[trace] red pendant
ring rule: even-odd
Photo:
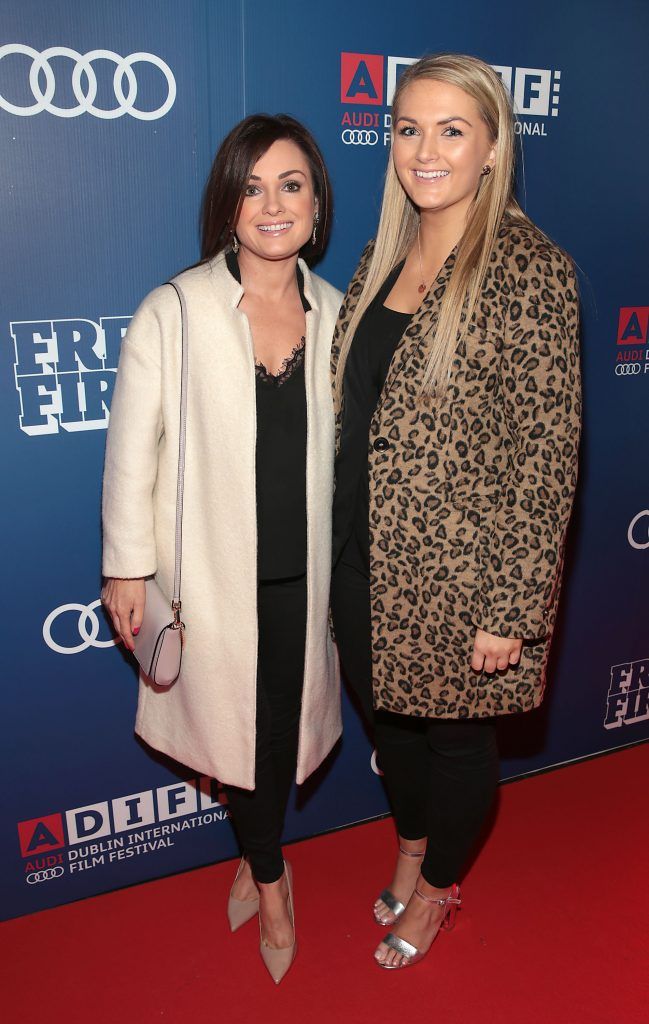
[[[424,283],[423,283],[418,287],[418,291],[421,295],[422,294],[426,291],[426,287]]]

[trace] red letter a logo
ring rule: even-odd
[[[384,59],[382,55],[350,53],[344,52],[341,55],[341,102],[345,103],[381,105],[383,101],[383,71]]]
[[[636,345],[644,344],[647,340],[647,333],[649,321],[649,307],[624,307],[620,309],[617,345],[625,345],[629,344]]]
[[[55,814],[18,823],[18,828],[22,858],[29,857],[53,850],[64,846],[64,835],[62,818],[60,814]]]

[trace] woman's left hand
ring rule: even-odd
[[[514,638],[505,638],[486,632],[478,627],[475,637],[471,665],[472,671],[492,673],[498,670],[505,670],[511,665],[517,664],[520,658],[523,640]]]

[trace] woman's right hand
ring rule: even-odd
[[[134,636],[138,633],[142,623],[145,604],[145,586],[144,579],[128,579],[106,578],[101,594],[102,602],[110,614],[114,627],[128,650],[134,651]]]

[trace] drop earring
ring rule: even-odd
[[[315,247],[316,241],[316,232],[319,219],[317,211],[314,216],[313,225],[313,232],[311,238],[311,244]]]
[[[232,250],[236,256],[237,255],[240,248],[238,238],[237,240],[236,234],[233,234],[231,245]]]

